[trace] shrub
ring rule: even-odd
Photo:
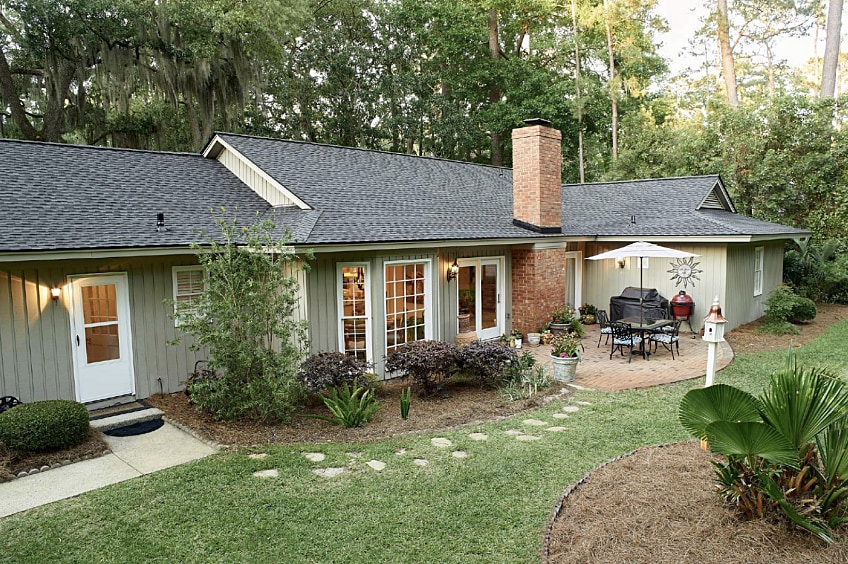
[[[274,224],[269,220],[258,221],[251,226],[241,226],[237,220],[226,220],[223,216],[217,220],[224,243],[208,238],[203,246],[192,244],[199,262],[206,270],[204,291],[190,305],[176,304],[181,330],[194,336],[193,350],[208,349],[208,366],[216,375],[191,382],[187,386],[192,400],[199,409],[208,410],[214,418],[230,420],[239,418],[288,422],[305,397],[304,388],[296,373],[298,364],[305,354],[306,324],[293,320],[297,305],[298,288],[294,270],[299,267],[289,249],[290,235],[276,238]]]
[[[373,368],[371,364],[354,356],[338,352],[320,352],[307,358],[300,366],[298,373],[298,377],[305,385],[308,391],[314,393],[343,385],[352,385],[357,382],[362,386],[370,388],[370,382],[363,376]]]
[[[420,394],[425,395],[431,395],[439,390],[443,381],[451,376],[456,368],[457,360],[457,349],[453,344],[437,341],[423,340],[405,344],[392,351],[386,358],[386,370],[393,373],[402,373],[402,375],[411,377]]]
[[[846,522],[848,484],[848,385],[821,369],[805,369],[797,365],[794,353],[790,350],[787,368],[772,375],[768,388],[758,398],[732,386],[721,384],[689,391],[680,403],[679,418],[683,427],[697,438],[707,439],[713,453],[724,455],[724,462],[713,462],[723,497],[749,519],[781,514],[829,543],[831,530]]]
[[[796,301],[797,297],[788,285],[782,284],[774,289],[765,302],[766,309],[766,316],[769,320],[782,321],[789,321],[791,317],[793,308]]]
[[[333,416],[308,415],[310,417],[324,420],[334,424],[340,424],[346,427],[358,427],[366,423],[379,408],[379,404],[371,390],[356,384],[351,385],[344,384],[329,389],[328,395],[321,394],[322,399]]]
[[[509,366],[516,363],[518,359],[517,351],[501,341],[474,341],[458,349],[457,354],[457,364],[459,369],[478,380],[485,386],[496,387],[503,383],[506,377]]]
[[[537,364],[535,357],[531,353],[523,352],[516,362],[509,366],[504,384],[499,391],[500,395],[509,401],[513,401],[530,398],[540,390],[550,386],[550,380],[544,368]]]
[[[796,300],[792,308],[789,321],[796,323],[804,323],[813,320],[817,314],[817,309],[815,304],[811,299],[803,297],[796,297]]]
[[[48,400],[22,404],[0,414],[0,442],[4,443],[9,449],[33,452],[68,448],[78,445],[86,438],[89,428],[89,414],[85,406],[77,402],[66,400]]]

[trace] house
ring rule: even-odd
[[[299,316],[309,321],[310,351],[340,350],[373,361],[381,371],[383,355],[405,342],[418,339],[454,340],[460,308],[472,314],[473,327],[481,339],[496,338],[513,328],[530,332],[548,320],[551,311],[564,304],[594,303],[603,307],[626,286],[638,285],[639,272],[633,261],[584,261],[585,257],[643,239],[697,253],[699,257],[687,266],[694,275],[681,278],[672,260],[643,264],[644,284],[669,297],[684,287],[695,300],[695,319],[703,317],[714,295],[720,297],[730,328],[763,315],[763,300],[781,280],[783,244],[788,239],[809,237],[809,232],[739,216],[718,175],[561,186],[561,134],[540,119],[513,132],[514,169],[350,148],[218,133],[200,155],[0,140],[0,193],[5,223],[0,236],[0,395],[14,395],[25,401],[54,398],[78,399],[94,407],[177,390],[203,354],[190,350],[190,340],[167,344],[180,333],[166,299],[187,300],[202,289],[203,275],[189,244],[218,232],[211,209],[224,207],[248,224],[259,213],[292,230],[295,251],[313,250],[315,258],[308,272],[296,271],[301,283]]]

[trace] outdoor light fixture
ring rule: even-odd
[[[456,259],[451,266],[448,267],[446,277],[448,282],[452,281],[457,277],[459,270],[459,266]]]
[[[54,302],[58,302],[59,299],[61,294],[61,288],[59,287],[52,287],[50,290],[51,298],[52,298]]]
[[[617,259],[616,264],[617,262],[617,266],[621,269],[625,268],[625,258],[622,257],[622,258]]]

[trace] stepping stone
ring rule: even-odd
[[[431,443],[435,446],[440,447],[448,447],[452,446],[452,442],[446,438],[437,437],[431,439]]]
[[[419,466],[427,466],[430,462],[426,459],[415,459],[414,458],[413,463]]]
[[[360,452],[348,452],[347,455],[353,458],[360,458],[362,455],[362,453]]]
[[[527,419],[522,422],[526,425],[535,426],[545,426],[549,424],[547,422],[536,419]]]
[[[583,401],[578,401],[577,404],[583,406],[589,406],[593,405],[589,402]]]
[[[476,441],[483,441],[487,440],[488,436],[487,434],[483,433],[470,433],[469,436],[470,439]]]
[[[451,453],[454,458],[462,459],[467,457],[468,455],[469,454],[465,451],[455,451]]]
[[[552,417],[556,419],[563,419],[570,418],[568,417],[570,416],[565,413],[554,413],[553,415],[552,413]]]
[[[367,465],[376,471],[380,472],[386,468],[386,463],[376,460],[371,460],[366,463]]]
[[[252,453],[248,455],[248,458],[250,459],[259,460],[264,459],[269,455],[266,453]]]
[[[330,467],[332,468],[316,469],[312,470],[312,472],[319,476],[328,478],[332,478],[342,474],[345,470],[344,468],[336,467]]]
[[[551,432],[560,432],[566,430],[566,427],[558,426],[553,426],[545,429],[546,431]]]
[[[406,453],[406,449],[404,448],[402,448],[395,452],[397,453],[394,454],[401,456],[399,455],[403,455]]]
[[[505,431],[505,434],[510,436],[514,436],[521,435],[523,431],[512,429],[509,430]]]
[[[305,458],[313,462],[322,462],[326,458],[325,454],[321,453],[304,453]]]
[[[568,405],[570,406],[564,406],[562,409],[563,412],[569,413],[573,413],[579,411],[580,408],[577,406],[572,406]]]
[[[267,470],[258,471],[253,473],[253,476],[264,479],[272,478],[276,478],[280,475],[278,469],[269,469]]]
[[[539,436],[529,435],[519,435],[515,438],[520,441],[533,441],[538,440],[541,438]]]

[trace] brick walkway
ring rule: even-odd
[[[628,363],[627,353],[622,357],[617,350],[613,358],[609,358],[611,346],[604,344],[605,336],[598,349],[599,325],[585,326],[586,334],[582,342],[585,348],[582,361],[578,364],[574,384],[581,387],[609,391],[647,387],[696,378],[705,378],[708,346],[701,337],[692,338],[689,332],[681,332],[680,347],[680,356],[675,350],[675,359],[672,360],[671,354],[660,345],[657,352],[651,355],[648,361],[634,354],[632,361]],[[733,360],[733,351],[726,341],[718,345],[716,365],[717,372],[727,366]],[[527,347],[523,349],[532,352],[543,365],[550,367],[550,346],[540,346],[535,348]]]

